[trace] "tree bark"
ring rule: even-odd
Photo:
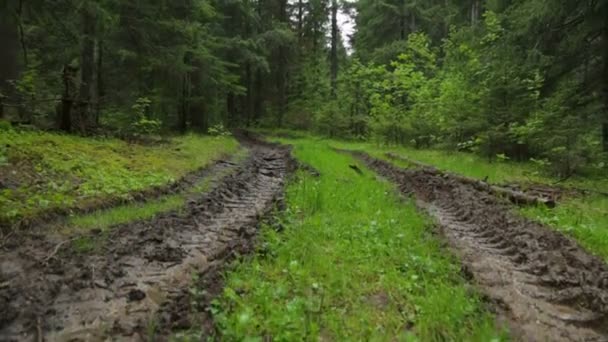
[[[95,71],[96,67],[95,58],[96,13],[92,6],[91,2],[87,1],[83,7],[81,15],[82,35],[83,33],[82,41],[80,63],[81,67],[80,88],[78,104],[78,123],[79,133],[85,135],[92,125],[92,108],[94,108],[92,101],[96,97],[94,93],[95,89]]]
[[[277,85],[278,107],[277,120],[277,124],[279,128],[283,126],[283,118],[287,108],[287,88],[286,90],[287,82],[287,54],[285,46],[279,46],[278,50]],[[287,0],[279,0],[279,9],[278,18],[281,23],[288,23],[287,4]]]
[[[182,75],[182,81],[179,110],[178,129],[181,133],[185,133],[187,129],[187,123],[188,103],[189,99],[188,98],[188,89],[189,83],[187,74]]]
[[[331,80],[331,96],[334,100],[337,95],[337,87],[338,65],[338,54],[337,50],[339,37],[338,36],[339,32],[337,20],[338,6],[337,0],[332,0],[331,14],[332,18],[331,33],[331,54],[330,58],[331,66],[330,74]]]
[[[603,78],[602,76],[603,84],[603,116],[602,131],[603,151],[608,153],[608,4],[604,3],[603,13],[604,23],[603,31],[602,36],[603,60]]]
[[[12,15],[4,14],[0,13],[0,41],[2,45],[0,49],[0,102],[2,95],[10,97],[12,88],[9,82],[18,78],[20,68],[19,67],[18,57],[20,48],[19,45],[19,35],[16,24]],[[0,108],[0,117],[2,117],[2,112],[3,108]]]
[[[298,0],[298,24],[297,22],[298,28],[298,37],[300,43],[303,39],[303,25],[304,7],[303,0]]]
[[[18,23],[19,33],[19,37],[23,55],[24,67],[26,70],[29,64],[28,56],[28,52],[25,35],[23,24],[23,0],[19,0],[18,6],[16,14]]]
[[[74,99],[75,86],[74,81],[76,76],[77,70],[73,67],[66,64],[63,68],[62,78],[64,89],[61,102],[61,108],[58,114],[58,127],[63,131],[69,133],[72,131],[72,110]]]
[[[471,23],[472,25],[476,25],[478,21],[480,14],[480,6],[481,8],[480,0],[473,0],[471,6]]]
[[[95,115],[95,119],[94,124],[98,127],[101,114],[101,103],[105,95],[105,92],[103,78],[103,40],[97,40],[97,45],[96,52],[97,50],[96,58],[97,56],[96,79],[96,84]]]

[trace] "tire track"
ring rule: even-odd
[[[592,256],[581,248],[572,240],[540,224],[521,217],[513,212],[511,206],[504,201],[446,175],[439,175],[423,170],[406,170],[359,152],[352,152],[374,171],[396,183],[403,193],[415,195],[420,205],[434,217],[450,245],[462,259],[466,273],[472,275],[475,282],[485,295],[497,305],[500,319],[506,321],[516,338],[529,341],[608,341],[608,267],[598,258]]]
[[[153,219],[117,226],[111,232],[100,253],[85,256],[65,253],[45,263],[42,256],[48,255],[55,245],[49,242],[34,242],[15,251],[0,263],[0,295],[0,340],[45,340],[49,341],[80,340],[122,340],[145,339],[146,324],[163,305],[191,283],[193,273],[201,272],[220,263],[240,244],[247,244],[254,235],[259,218],[266,213],[281,196],[286,177],[293,165],[287,148],[264,144],[253,144],[251,155],[233,174],[227,176],[211,191],[199,198],[188,203],[185,214],[172,213],[162,214]]]

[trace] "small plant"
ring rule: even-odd
[[[140,97],[132,107],[136,120],[131,124],[130,131],[131,135],[137,136],[159,134],[162,123],[160,120],[150,119],[147,117],[152,101],[146,97]]]
[[[9,121],[4,120],[0,120],[0,132],[5,131],[11,131],[12,129],[12,127]]]
[[[209,135],[222,137],[231,136],[231,133],[226,129],[222,123],[220,123],[213,126],[208,129],[208,133]]]

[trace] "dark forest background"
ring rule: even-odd
[[[265,127],[303,129],[335,137],[378,141],[382,143],[465,150],[493,158],[533,161],[561,175],[604,169],[608,147],[608,0],[362,0],[349,2],[337,0],[99,0],[1,0],[0,11],[0,116],[10,122],[86,135],[107,134],[122,136],[193,130],[204,132],[239,127]],[[337,20],[349,15],[357,27],[348,41],[343,40]]]

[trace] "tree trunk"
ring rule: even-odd
[[[63,69],[62,79],[64,88],[61,104],[61,108],[58,114],[58,128],[65,132],[70,133],[72,129],[72,110],[74,99],[76,86],[75,81],[77,69],[71,66],[66,64]]]
[[[19,35],[12,15],[4,14],[0,13],[0,41],[2,45],[0,49],[0,102],[2,102],[2,96],[10,96],[12,88],[9,81],[17,79],[19,75],[19,64],[18,60],[19,50]],[[0,105],[0,118],[3,117],[3,107]]]
[[[86,2],[83,7],[81,15],[82,24],[82,40],[80,64],[81,66],[80,90],[78,104],[78,126],[80,134],[86,134],[88,129],[92,126],[92,110],[95,106],[92,102],[95,97],[95,77],[96,73],[95,52],[96,14],[90,2]]]
[[[263,101],[264,103],[263,92],[264,84],[262,76],[262,73],[259,69],[256,73],[254,85],[255,93],[253,108],[253,124],[257,123],[262,116],[263,112]]]
[[[608,4],[604,4],[603,14],[604,20],[604,24],[602,36],[603,58],[603,102],[604,106],[603,111],[602,135],[603,147],[604,152],[608,152]]]
[[[247,88],[246,92],[244,109],[246,120],[246,126],[249,127],[251,126],[253,114],[253,100],[254,96],[253,93],[252,72],[252,68],[249,62],[248,64],[247,62],[245,70],[246,71],[245,82]]]
[[[287,54],[285,45],[278,48],[277,86],[278,104],[277,123],[278,127],[282,127],[284,115],[287,109],[287,88],[286,90],[287,82]],[[279,0],[279,9],[278,18],[281,23],[288,23],[287,4],[287,0]]]
[[[180,100],[178,120],[178,129],[181,133],[185,133],[187,129],[187,124],[188,102],[188,78],[187,74],[182,76],[182,87],[181,91]]]
[[[195,69],[190,74],[191,96],[189,108],[189,114],[191,125],[200,131],[204,132],[208,129],[207,112],[205,93],[203,87],[203,67],[199,61],[193,61]]]
[[[338,65],[338,54],[337,50],[339,37],[338,36],[339,32],[337,20],[338,6],[337,0],[332,0],[331,14],[332,18],[331,37],[331,68],[330,72],[331,82],[331,96],[334,100],[337,95],[337,87]]]
[[[28,57],[28,52],[25,35],[23,24],[23,0],[20,0],[18,4],[17,10],[16,13],[18,23],[19,33],[19,37],[23,55],[24,67],[26,70],[29,64]]]
[[[97,40],[97,46],[96,50],[97,52],[96,56],[97,58],[96,79],[96,83],[95,115],[95,119],[94,124],[98,127],[101,114],[101,103],[105,95],[104,85],[102,75],[103,77],[103,43],[101,40]]]
[[[236,126],[234,120],[235,122],[236,114],[236,105],[235,103],[236,97],[232,91],[229,91],[226,97],[226,107],[228,118],[228,127],[232,127]]]
[[[471,6],[471,23],[472,25],[476,25],[480,16],[480,6],[481,8],[480,0],[473,0]]]
[[[303,33],[303,25],[304,7],[303,0],[298,0],[298,14],[297,12],[298,20],[298,24],[297,22],[298,28],[298,39],[300,43],[303,39],[304,34]]]

